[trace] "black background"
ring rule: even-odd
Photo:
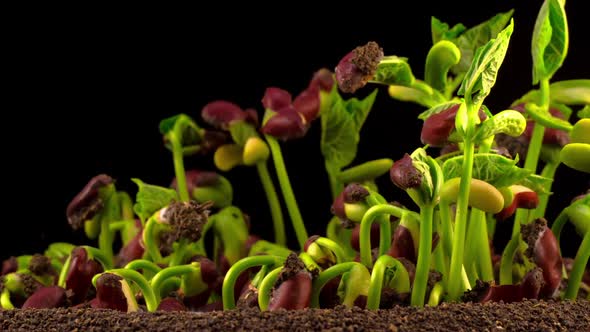
[[[84,235],[70,231],[65,216],[65,209],[70,199],[97,173],[107,173],[117,179],[119,188],[135,192],[130,177],[137,177],[149,183],[168,185],[173,173],[171,154],[162,146],[158,126],[159,119],[183,112],[198,120],[201,107],[214,99],[226,99],[262,112],[260,101],[267,86],[279,86],[296,94],[306,87],[313,72],[322,67],[333,69],[341,57],[356,46],[375,39],[384,49],[386,54],[408,57],[416,78],[423,78],[424,59],[431,45],[430,18],[432,14],[451,25],[461,22],[470,27],[500,12],[515,8],[515,29],[507,56],[493,91],[485,102],[493,112],[500,111],[531,88],[530,38],[541,1],[491,1],[466,4],[450,1],[437,5],[413,1],[373,5],[353,2],[322,9],[315,5],[282,4],[278,7],[255,8],[224,3],[207,4],[208,8],[171,8],[149,7],[121,8],[59,8],[27,10],[10,26],[3,53],[11,59],[3,61],[8,73],[7,98],[15,102],[3,112],[3,199],[0,257],[42,251],[52,241],[84,242]],[[364,127],[356,163],[386,157],[396,159],[418,147],[421,123],[416,118],[422,107],[390,100],[384,87],[380,89],[377,102]],[[319,122],[305,139],[283,144],[287,167],[310,234],[322,232],[329,217],[330,193],[319,149]],[[569,16],[570,40],[569,55],[553,80],[588,78],[588,27],[582,1],[568,1],[566,7]],[[234,183],[236,205],[252,216],[253,231],[267,237],[271,235],[265,198],[253,168],[240,167],[225,175]],[[560,195],[550,203],[548,216],[550,221],[571,198],[589,187],[588,176],[561,166],[553,189]],[[408,201],[384,176],[379,183],[387,198]],[[209,161],[191,158],[186,161],[187,167],[213,168]],[[579,239],[570,232],[573,240],[567,243],[576,247]],[[369,93],[375,87],[367,87],[360,94]]]

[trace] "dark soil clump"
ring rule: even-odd
[[[556,302],[530,301],[508,304],[499,303],[479,304],[466,303],[454,304],[443,304],[438,307],[427,307],[422,309],[411,307],[396,307],[392,309],[373,311],[340,307],[332,310],[324,309],[311,309],[292,311],[261,312],[256,309],[235,310],[206,313],[187,312],[125,313],[109,310],[85,309],[53,309],[0,311],[0,330],[7,331],[162,331],[166,332],[195,330],[204,331],[308,331],[319,330],[342,331],[503,331],[590,331],[590,302],[583,300],[575,302],[565,301]]]

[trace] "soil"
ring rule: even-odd
[[[575,302],[565,301],[556,302],[530,301],[508,304],[499,303],[479,304],[464,303],[456,304],[443,304],[438,307],[427,307],[423,309],[397,306],[392,309],[373,311],[340,307],[333,309],[310,309],[295,311],[260,312],[256,309],[233,310],[204,313],[190,312],[124,313],[102,309],[53,309],[0,311],[0,331],[166,331],[166,332],[191,330],[208,331],[239,331],[243,330],[262,331],[302,331],[319,330],[344,331],[485,331],[590,331],[590,301],[580,300]]]

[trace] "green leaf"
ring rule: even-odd
[[[136,197],[136,202],[133,207],[134,211],[142,220],[146,220],[159,210],[167,205],[174,200],[178,200],[178,196],[175,190],[154,185],[147,184],[137,178],[132,178],[131,180],[138,185],[138,191]]]
[[[415,80],[415,78],[409,65],[406,58],[394,56],[386,56],[380,61],[375,74],[372,80],[374,82],[390,85],[392,84],[406,86],[411,86]]]
[[[525,107],[527,114],[536,122],[544,126],[545,127],[552,128],[569,132],[572,130],[573,126],[567,121],[553,116],[547,111],[542,110],[540,107],[533,103],[526,103]]]
[[[524,178],[525,179],[520,180],[516,183],[527,187],[533,190],[539,194],[550,194],[550,192],[546,189],[551,187],[551,183],[553,182],[553,179],[534,174],[530,174]]]
[[[460,24],[456,25],[449,30],[444,30],[445,26],[448,29],[448,25],[441,22],[433,18],[431,25],[433,32],[433,43],[439,42],[435,39],[435,30],[438,37],[440,34],[440,39],[448,40],[454,43],[461,51],[461,55],[459,63],[451,68],[452,72],[457,75],[467,72],[473,60],[477,49],[484,45],[497,36],[499,32],[506,27],[512,16],[514,9],[504,13],[500,13],[489,19],[469,29],[465,30],[464,26]]]
[[[590,105],[587,105],[577,113],[577,117],[581,119],[584,118],[590,118]]]
[[[199,146],[202,140],[201,128],[196,124],[192,118],[185,114],[179,114],[165,119],[160,122],[159,128],[161,133],[165,138],[173,132],[177,135],[180,142],[183,147],[192,147]],[[167,148],[171,149],[170,143],[166,143]]]
[[[234,121],[230,123],[229,130],[232,138],[235,143],[241,146],[244,146],[249,138],[254,137],[259,137],[258,133],[255,127],[251,124],[247,122],[243,121]]]
[[[472,176],[477,179],[485,181],[497,187],[503,187],[518,183],[526,178],[533,172],[516,166],[517,160],[513,160],[497,154],[489,153],[479,153],[474,156],[473,172]],[[448,179],[461,176],[464,157],[462,155],[453,158],[447,159],[443,164],[442,168],[445,179]]]
[[[161,134],[164,135],[171,131],[174,127],[179,118],[184,114],[178,114],[167,118],[160,121],[159,128]]]
[[[356,156],[358,143],[360,139],[359,132],[375,100],[377,93],[376,89],[362,101],[355,98],[347,100],[343,100],[336,90],[333,90],[331,97],[332,103],[331,107],[321,116],[322,130],[320,145],[321,150],[327,164],[339,169],[346,166],[352,162]]]
[[[533,84],[537,84],[541,80],[546,79],[550,79],[553,75],[561,66],[567,54],[569,40],[567,19],[564,7],[560,0],[546,0],[543,4],[538,14],[533,33],[532,44],[533,72]]]
[[[569,80],[554,82],[550,84],[550,98],[552,102],[554,102],[569,105],[586,105],[590,104],[590,79],[579,79],[575,80]]]
[[[482,141],[491,136],[501,133],[514,137],[520,136],[524,131],[526,127],[526,120],[520,112],[513,110],[505,110],[484,121],[477,131],[474,140],[477,142]]]
[[[456,38],[466,30],[466,28],[462,23],[457,24],[450,29],[448,24],[441,21],[433,16],[431,19],[431,27],[432,39],[433,45],[442,40],[450,40]]]
[[[451,102],[446,102],[435,106],[421,113],[418,117],[419,119],[424,120],[435,114],[437,114],[450,108],[453,106],[461,104],[461,102],[459,101],[449,101]]]
[[[497,38],[491,40],[483,46],[477,49],[476,53],[470,68],[467,72],[458,92],[459,95],[470,96],[473,102],[477,104],[482,102],[485,97],[489,94],[492,87],[495,83],[498,71],[503,61],[507,51],[511,35],[514,27],[513,20],[511,20],[510,24],[498,34]]]

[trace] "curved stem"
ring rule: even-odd
[[[434,207],[431,205],[422,206],[421,208],[420,239],[416,270],[411,297],[411,305],[423,307],[425,299],[428,277],[430,270],[430,264],[432,248],[432,233],[433,213]]]
[[[540,193],[539,196],[539,203],[533,214],[535,219],[537,218],[544,217],[546,210],[549,198],[549,193]],[[547,178],[554,179],[557,169],[560,164],[559,162],[548,162],[544,167],[542,171],[541,176]],[[552,182],[549,182],[546,189],[547,192],[551,192]]]
[[[159,266],[152,262],[148,260],[143,259],[140,259],[129,262],[124,268],[126,269],[137,270],[141,269],[149,271],[155,274],[156,273],[160,272],[162,270]]]
[[[374,310],[379,309],[384,276],[385,272],[388,268],[396,268],[396,273],[395,277],[399,283],[395,288],[398,293],[405,293],[410,291],[410,282],[409,275],[403,264],[399,260],[387,255],[383,255],[378,258],[372,270],[369,290],[367,300],[366,308]]]
[[[283,267],[278,267],[267,274],[264,278],[260,284],[258,288],[258,301],[259,307],[261,311],[266,311],[269,305],[272,289],[277,280],[280,273]]]
[[[306,239],[307,241],[308,235],[300,211],[295,198],[287,172],[284,162],[280,146],[278,142],[274,137],[268,135],[264,135],[270,148],[278,179],[292,224],[296,234],[297,239],[301,249],[303,249]]]
[[[352,231],[352,229],[345,229],[342,227],[338,218],[334,216],[328,224],[326,231],[326,237],[332,240],[337,243],[343,248],[345,252],[347,257],[354,257],[356,254],[356,250],[353,249],[350,242]]]
[[[244,258],[235,263],[228,271],[225,276],[222,287],[223,310],[235,309],[234,286],[236,281],[242,272],[252,267],[264,265],[282,265],[285,259],[283,257],[271,256],[253,256]]]
[[[320,237],[315,240],[318,245],[326,247],[332,251],[336,257],[337,264],[338,263],[342,263],[347,261],[348,259],[347,255],[345,253],[343,248],[336,242],[328,238],[324,237]]]
[[[322,288],[332,279],[347,272],[355,266],[359,262],[345,262],[347,263],[338,264],[331,267],[321,272],[318,276],[313,282],[312,289],[312,295],[310,307],[313,308],[319,308],[319,298]]]
[[[71,254],[70,254],[64,263],[64,264],[61,269],[60,272],[57,285],[63,288],[67,287],[66,286],[66,280],[69,269],[71,265]]]
[[[265,240],[257,240],[251,247],[248,256],[252,256],[262,254],[277,256],[286,258],[292,251],[287,248]]]
[[[156,263],[161,262],[163,258],[159,250],[158,245],[156,241],[154,232],[157,225],[157,221],[155,219],[155,214],[148,219],[145,225],[143,236],[143,241],[145,246],[146,252],[150,257],[152,261]]]
[[[257,171],[267,199],[273,222],[274,234],[275,242],[280,245],[286,246],[286,236],[283,215],[277,193],[269,173],[266,161],[264,161],[256,164]]]
[[[587,264],[590,257],[590,232],[587,232],[585,235],[576,255],[568,283],[568,286],[565,293],[565,299],[576,300],[578,292],[585,270]]]
[[[367,210],[361,221],[359,239],[360,253],[361,263],[370,269],[373,266],[372,261],[370,237],[371,226],[376,217],[383,214],[393,215],[399,218],[405,213],[403,209],[389,204],[380,204],[373,206]],[[380,227],[380,252],[384,241],[390,245],[391,237],[391,226],[388,218],[380,218],[378,220]],[[389,227],[389,235],[387,233],[388,225]]]
[[[188,247],[188,242],[185,238],[181,238],[177,243],[173,244],[174,249],[172,253],[171,252],[171,257],[169,265],[171,266],[175,266],[183,264],[183,263],[185,256],[186,251]]]
[[[500,267],[500,285],[508,285],[512,284],[512,264],[514,257],[514,255],[519,246],[520,242],[520,232],[511,238],[504,251],[501,258]]]
[[[184,166],[183,155],[183,151],[182,146],[180,140],[180,136],[175,127],[175,129],[168,134],[168,138],[171,144],[172,150],[174,167],[177,183],[177,190],[181,201],[185,202],[189,201],[190,197],[188,191]]]
[[[179,276],[200,271],[200,267],[199,263],[190,263],[192,264],[174,266],[165,268],[160,271],[151,279],[150,283],[155,295],[159,303],[161,295],[160,290],[165,281],[173,277]]]
[[[96,260],[102,265],[104,270],[107,270],[112,268],[112,262],[109,258],[103,251],[93,247],[87,246],[82,246],[86,251],[88,254],[89,258],[95,259]]]
[[[433,287],[430,294],[428,302],[428,306],[436,306],[440,303],[442,296],[444,292],[444,287],[442,283],[441,282],[437,282]]]
[[[10,310],[14,309],[14,305],[12,303],[10,299],[10,292],[9,290],[5,288],[2,292],[0,296],[0,306],[1,308],[6,310]]]
[[[467,220],[469,195],[474,158],[474,143],[469,139],[465,139],[464,146],[464,158],[458,199],[453,242],[449,275],[449,283],[448,287],[449,297],[452,300],[457,300],[461,294],[460,280],[461,268],[464,256],[464,249],[465,235]]]
[[[138,272],[133,270],[123,269],[114,269],[103,272],[106,273],[111,273],[116,274],[125,279],[133,281],[137,285],[141,291],[143,295],[147,308],[149,312],[154,312],[157,310],[159,303],[149,282]],[[94,276],[92,280],[92,284],[96,287],[96,282],[102,273]]]
[[[321,267],[317,264],[311,256],[305,252],[301,252],[298,256],[304,264],[308,271],[322,271]]]
[[[364,163],[347,169],[340,172],[338,176],[339,182],[344,183],[361,182],[365,180],[371,180],[385,173],[390,169],[393,164],[393,160],[386,158],[369,161]]]

